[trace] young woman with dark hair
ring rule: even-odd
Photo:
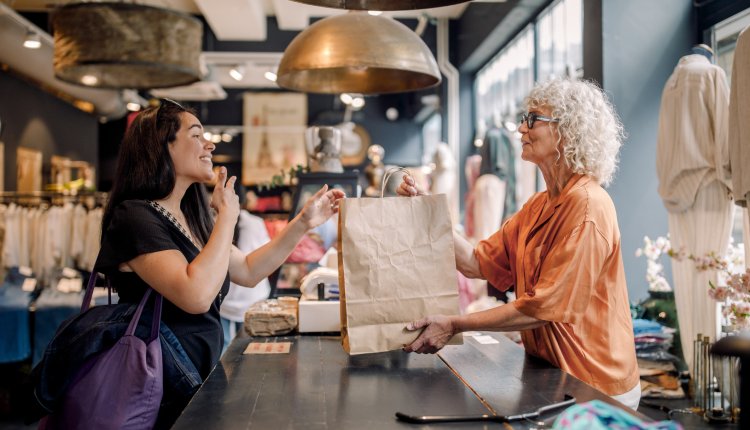
[[[338,211],[338,200],[345,196],[342,192],[324,187],[307,201],[302,211],[269,243],[246,256],[231,243],[240,208],[234,188],[235,177],[227,178],[226,169],[222,167],[210,199],[203,184],[214,179],[212,155],[216,145],[204,139],[202,125],[193,112],[172,101],[164,100],[159,107],[148,108],[137,116],[126,132],[119,154],[115,179],[104,215],[102,227],[102,246],[95,268],[107,276],[118,292],[121,303],[138,303],[149,286],[165,297],[161,320],[174,334],[200,375],[205,379],[220,357],[223,339],[219,308],[231,281],[242,286],[254,286],[283,262],[306,232],[324,222]],[[160,414],[158,426],[170,426],[183,405]]]

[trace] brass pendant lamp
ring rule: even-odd
[[[446,6],[465,2],[469,0],[293,0],[295,1],[311,5],[352,10],[369,10],[380,11],[403,10],[422,9]]]
[[[147,89],[187,85],[200,79],[199,59],[202,43],[202,25],[199,20],[189,15],[171,10],[131,3],[109,3],[90,2],[68,4],[57,9],[51,17],[54,39],[54,71],[57,78],[70,83],[92,87],[111,88]]]
[[[280,87],[309,93],[351,93],[372,94],[406,92],[432,87],[440,83],[441,77],[435,58],[422,39],[406,26],[388,17],[370,15],[364,12],[350,12],[345,14],[329,17],[318,21],[295,37],[285,51],[278,69],[277,83]]]

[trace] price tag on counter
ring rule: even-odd
[[[270,342],[266,343],[258,342],[251,342],[247,347],[243,353],[244,354],[284,354],[290,352],[291,342]]]

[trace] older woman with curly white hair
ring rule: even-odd
[[[632,408],[636,409],[641,396],[631,316],[621,254],[621,243],[615,208],[609,195],[602,187],[610,182],[614,173],[623,136],[622,127],[611,104],[601,90],[590,82],[560,79],[540,84],[526,98],[527,113],[523,115],[519,130],[522,136],[522,158],[538,165],[546,184],[546,191],[533,195],[520,211],[505,222],[500,230],[474,247],[461,237],[455,234],[456,266],[466,277],[487,279],[494,286],[502,290],[515,286],[517,301],[482,312],[457,316],[435,315],[408,324],[407,330],[423,330],[419,337],[404,350],[431,354],[442,348],[453,335],[469,330],[520,331],[526,351],[547,361]],[[405,177],[398,191],[400,195],[411,196],[421,194],[411,177]]]

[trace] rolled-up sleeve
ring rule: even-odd
[[[516,245],[518,224],[514,216],[504,223],[501,229],[486,239],[479,242],[474,251],[475,256],[479,264],[480,272],[483,278],[499,290],[504,291],[514,285],[514,270],[512,270],[512,255],[515,255],[512,248]]]
[[[518,298],[513,304],[522,313],[541,320],[576,324],[588,309],[602,272],[611,252],[611,246],[592,221],[586,221],[577,226],[565,237],[554,245],[538,264],[541,264],[538,281],[527,287],[526,293]]]

